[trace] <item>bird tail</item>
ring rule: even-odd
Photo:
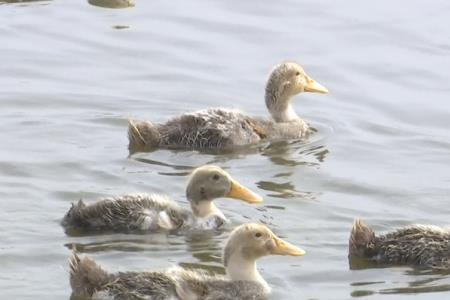
[[[374,231],[364,224],[362,220],[357,217],[354,221],[349,240],[349,257],[355,256],[360,257],[370,257],[374,255],[376,250],[375,248],[376,244],[376,237]]]
[[[128,128],[129,148],[130,150],[138,148],[147,147],[155,147],[159,145],[160,141],[160,134],[157,128],[149,121],[139,121],[135,123],[130,117],[128,120]]]
[[[79,257],[75,250],[72,255],[69,259],[70,271],[70,282],[72,290],[74,296],[89,298],[97,291],[102,290],[105,285],[110,281],[110,277],[107,272],[102,269],[95,261],[87,257]]]

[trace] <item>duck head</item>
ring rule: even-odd
[[[227,275],[233,280],[245,280],[256,281],[260,283],[270,292],[270,289],[268,285],[258,272],[256,266],[256,260],[264,256],[273,255],[278,255],[301,256],[305,254],[304,250],[285,241],[278,237],[265,225],[253,223],[240,225],[232,231],[224,249],[223,259]]]
[[[194,170],[189,180],[186,191],[186,196],[190,202],[193,213],[197,217],[205,217],[212,214],[217,213],[221,214],[212,202],[214,199],[224,197],[238,199],[250,203],[260,203],[264,200],[260,196],[250,190],[239,183],[234,179],[225,171],[219,167],[211,165],[207,165],[198,168]]]
[[[302,92],[309,92],[326,94],[329,91],[323,86],[308,76],[300,65],[294,62],[285,62],[275,66],[269,76],[266,86],[265,97],[266,105],[273,118],[277,122],[286,122],[293,121],[299,118],[293,109],[290,103],[290,98],[293,96]]]

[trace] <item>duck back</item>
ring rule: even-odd
[[[404,227],[383,235],[377,235],[368,227],[361,220],[357,219],[354,223],[349,242],[349,256],[354,256],[366,258],[382,265],[405,265],[420,266],[428,268],[444,270],[450,270],[450,230],[430,225],[423,225],[417,224]]]
[[[116,274],[109,274],[105,271],[91,259],[87,257],[80,258],[76,253],[70,259],[70,282],[72,289],[73,296],[90,299],[136,300],[146,299],[153,300],[176,300],[180,299],[176,295],[175,283],[171,278],[160,272],[120,272]]]
[[[308,131],[308,125],[301,119],[291,122],[279,123],[269,120],[249,116],[237,110],[218,108],[212,108],[190,113],[185,113],[170,120],[164,124],[154,125],[150,122],[144,121],[134,123],[130,121],[129,128],[129,148],[132,149],[143,147],[154,147],[200,149],[217,148],[224,149],[259,143],[264,139],[295,138],[300,138],[305,137]]]
[[[93,231],[109,231],[118,232],[141,231],[155,231],[160,229],[169,230],[179,229],[192,220],[191,212],[181,208],[173,201],[162,195],[154,194],[129,194],[118,197],[102,199],[92,204],[86,205],[81,199],[78,203],[73,204],[62,220],[62,224],[66,229],[66,231],[76,230]]]

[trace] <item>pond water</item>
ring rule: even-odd
[[[267,257],[258,262],[262,273],[273,289],[272,299],[347,299],[351,298],[442,299],[450,296],[450,276],[415,270],[406,267],[349,269],[347,255],[348,238],[353,218],[360,216],[378,232],[411,223],[449,224],[450,107],[449,103],[450,49],[449,1],[315,1],[169,1],[136,0],[134,8],[122,0],[121,9],[112,9],[110,1],[26,1],[0,0],[0,115],[2,122],[0,156],[0,287],[2,299],[70,299],[67,259],[71,252],[66,245],[74,243],[110,271],[162,269],[175,264],[221,271],[221,246],[229,233],[196,232],[185,236],[143,235],[107,235],[68,237],[58,223],[71,203],[81,198],[89,202],[99,197],[134,192],[167,192],[183,204],[186,176],[192,168],[207,163],[219,164],[245,185],[264,196],[265,204],[253,207],[236,201],[218,200],[218,205],[235,225],[247,221],[259,221],[268,224],[278,235],[308,251],[304,257]],[[330,95],[301,94],[294,101],[296,112],[318,130],[306,143],[292,142],[267,144],[239,152],[220,155],[166,150],[128,155],[126,128],[128,116],[160,122],[181,112],[217,106],[238,108],[255,115],[267,115],[263,97],[266,77],[273,65],[284,60],[300,62],[310,75],[330,90]]]

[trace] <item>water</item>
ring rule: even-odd
[[[227,1],[137,1],[134,8],[118,9],[104,8],[106,1],[0,1],[0,114],[2,121],[0,156],[0,255],[2,299],[70,299],[67,259],[70,254],[67,245],[73,243],[111,271],[156,269],[178,264],[223,272],[220,261],[221,246],[228,233],[194,233],[188,236],[111,235],[67,237],[58,223],[72,201],[139,191],[166,191],[185,204],[184,189],[187,173],[194,167],[206,163],[215,163],[227,169],[236,179],[266,197],[264,206],[249,206],[236,201],[218,200],[218,205],[235,224],[251,220],[265,222],[278,234],[308,251],[305,257],[267,257],[259,262],[260,271],[274,289],[273,299],[344,299],[362,297],[367,299],[392,298],[441,299],[450,295],[450,276],[417,271],[406,267],[348,270],[347,242],[352,219],[359,216],[379,231],[411,223],[448,224],[450,209],[448,205],[450,152],[449,114],[450,27],[448,21],[449,1],[379,1],[375,3],[322,1],[261,1],[257,2]],[[310,75],[331,90],[329,95],[302,94],[294,100],[296,111],[318,130],[308,143],[279,143],[253,148],[247,151],[220,155],[164,150],[128,156],[126,126],[128,115],[160,122],[180,112],[214,106],[236,107],[256,115],[267,115],[263,101],[264,83],[271,66],[286,59],[299,61]]]

